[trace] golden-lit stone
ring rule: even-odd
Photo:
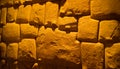
[[[81,17],[79,20],[78,25],[78,32],[77,39],[81,41],[91,41],[89,42],[93,41],[91,42],[97,42],[97,39],[98,35],[97,37],[98,27],[98,22],[100,21],[92,19],[91,20],[90,16],[83,16],[85,17]]]
[[[90,0],[66,0],[65,4],[62,6],[61,5],[60,12],[61,14],[68,15],[88,15],[90,12],[90,7],[89,9],[90,5]]]
[[[5,7],[1,9],[1,20],[0,24],[5,25],[6,24],[6,20],[7,10],[7,8]]]
[[[1,59],[5,59],[6,57],[6,47],[7,47],[5,43],[1,42],[0,45],[0,57]]]
[[[31,5],[20,5],[17,13],[17,17],[16,22],[19,23],[28,23],[31,10]]]
[[[41,4],[38,3],[34,4],[32,6],[32,11],[30,17],[30,24],[34,24],[43,25],[44,24],[45,14],[45,4]]]
[[[2,6],[6,5],[7,1],[8,0],[0,0],[0,6]]]
[[[119,62],[120,58],[120,43],[115,43],[112,45],[106,45],[105,52],[105,69],[119,69],[120,67],[120,60]]]
[[[57,3],[49,2],[49,0],[46,4],[45,15],[45,24],[49,24],[49,23],[53,24],[57,24],[58,15],[59,5]]]
[[[14,60],[17,60],[18,56],[18,43],[10,43],[7,47],[7,59],[12,60],[10,61]]]
[[[104,57],[103,59],[104,53],[104,48],[103,44],[99,43],[92,43],[86,42],[82,42],[81,45],[81,53],[82,59],[81,57],[82,63],[82,68],[89,69],[103,69],[103,61]]]
[[[3,41],[8,42],[19,42],[20,40],[20,28],[19,24],[13,23],[8,23],[4,26],[3,27],[3,31],[2,38],[3,36]]]
[[[91,4],[91,17],[97,19],[109,19],[118,18],[119,20],[120,14],[120,8],[119,10],[120,4],[120,0],[92,0],[90,6]]]
[[[119,41],[120,37],[120,33],[119,35],[120,31],[119,29],[120,27],[119,22],[115,20],[104,20],[100,22],[99,36],[99,41],[103,41],[102,42],[106,40],[112,40]]]
[[[38,33],[38,28],[32,25],[26,24],[22,24],[20,25],[21,29],[21,37],[26,38],[33,38],[37,37]]]

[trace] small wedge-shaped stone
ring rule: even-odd
[[[90,4],[90,0],[66,0],[65,4],[62,6],[61,5],[60,12],[61,13],[65,15],[88,15],[90,12],[90,7],[89,9],[90,5],[89,2]]]
[[[83,16],[85,17],[81,17],[79,20],[78,25],[78,32],[77,39],[81,41],[88,41],[93,42],[97,42],[97,38],[98,26],[98,22],[100,21],[92,19],[91,20],[90,16]]]
[[[1,20],[0,24],[5,25],[6,23],[6,21],[7,9],[5,6],[3,9],[2,7],[1,14]]]
[[[18,43],[10,43],[7,47],[7,59],[10,59],[12,61],[13,60],[17,60],[18,56]]]
[[[20,5],[18,10],[16,22],[19,23],[28,23],[31,10],[31,5],[25,5],[27,6],[23,5]]]
[[[7,47],[5,43],[1,42],[0,45],[0,58],[5,59],[6,57],[6,47]]]
[[[9,42],[19,42],[20,38],[20,28],[19,24],[13,23],[8,23],[4,26],[3,27],[3,35],[2,33],[3,41],[4,41],[8,43]]]
[[[58,15],[59,5],[56,3],[51,2],[47,2],[46,4],[45,15],[45,24],[50,24],[48,23],[52,24],[56,24],[57,23]]]
[[[45,12],[45,5],[43,3],[42,5],[38,3],[32,5],[32,10],[30,18],[30,24],[36,24],[43,25],[44,24]]]
[[[38,33],[38,28],[34,26],[27,24],[23,24],[19,25],[21,26],[21,37],[26,38],[33,38],[37,37]]]

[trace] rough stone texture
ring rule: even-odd
[[[17,60],[18,56],[18,43],[10,43],[7,47],[7,59],[12,61],[13,60]]]
[[[45,24],[50,24],[48,23],[53,24],[57,24],[58,15],[59,5],[56,3],[51,2],[47,2],[46,4],[45,15]],[[51,11],[51,9],[52,9],[52,10]]]
[[[71,66],[75,66],[73,65],[79,66],[80,64],[80,49],[79,42],[75,40],[76,34],[76,32],[72,32],[68,34],[64,33],[66,32],[60,31],[57,29],[54,31],[53,32],[51,28],[44,29],[46,28],[42,27],[41,27],[39,31],[39,36],[36,40],[37,46],[37,57],[38,59],[41,58],[41,60],[43,63],[47,63],[48,67],[55,64],[57,65],[58,63],[59,67],[64,66],[63,68],[68,66],[68,67]]]
[[[81,17],[79,20],[78,25],[78,32],[77,39],[81,41],[91,41],[89,42],[93,41],[91,42],[97,42],[97,38],[98,26],[98,22],[100,21],[92,19],[91,20],[90,16],[83,16],[85,17]]]
[[[41,4],[37,3],[32,5],[32,10],[30,18],[30,24],[36,24],[43,25],[44,24],[45,14],[45,4]]]
[[[16,18],[17,14],[15,13],[17,13],[17,9],[16,9],[13,7],[8,7],[7,12],[7,22],[10,22],[8,23],[13,22],[14,22]]]
[[[2,42],[0,44],[0,57],[1,59],[5,59],[6,57],[6,44]]]
[[[92,43],[82,42],[81,45],[81,53],[82,59],[81,57],[82,61],[82,68],[85,69],[103,69],[103,61],[104,57],[103,59],[104,53],[104,48],[103,44],[99,43]]]
[[[119,10],[120,4],[120,0],[92,0],[91,3],[91,17],[97,19],[105,19],[118,18],[119,19],[120,15],[119,17],[120,13],[120,8]]]
[[[37,37],[38,33],[38,28],[32,25],[26,24],[22,24],[20,25],[21,27],[21,37],[26,38],[33,38]]]
[[[18,50],[20,51],[18,52],[18,57],[20,61],[32,61],[33,59],[36,59],[36,44],[35,44],[35,40],[34,39],[22,39],[22,41],[19,43],[19,47]],[[32,59],[32,60],[31,60]]]
[[[2,33],[3,41],[4,41],[8,43],[9,42],[18,42],[20,39],[20,28],[19,24],[13,23],[8,23],[4,26],[3,27],[3,35]]]
[[[90,12],[90,7],[89,9],[90,5],[89,2],[90,4],[90,0],[66,0],[65,4],[63,6],[62,5],[60,9],[60,13],[66,15],[88,15]]]
[[[20,5],[18,11],[18,13],[16,21],[18,23],[28,23],[31,10],[31,5],[25,5],[27,6],[23,5]]]
[[[1,14],[1,20],[0,24],[5,25],[6,23],[6,21],[7,9],[5,6],[3,9],[2,7]]]
[[[103,41],[102,42],[106,40],[112,40],[119,41],[120,37],[119,33],[120,35],[120,29],[119,31],[120,26],[118,21],[114,20],[105,20],[100,22],[99,36],[99,41]]]
[[[116,43],[114,44],[109,46],[109,45],[105,45],[107,46],[109,47],[107,47],[105,49],[105,69],[119,69],[120,67],[120,43]]]

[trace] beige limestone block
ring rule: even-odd
[[[26,38],[33,38],[37,37],[38,33],[38,28],[32,25],[26,24],[22,24],[20,25],[21,27],[21,37]]]
[[[0,45],[0,58],[5,59],[6,57],[6,47],[7,47],[5,43],[1,42]]]
[[[92,0],[91,3],[91,17],[97,19],[109,19],[118,18],[119,19],[120,15],[119,17],[120,13],[120,8],[119,10],[120,4],[120,0]]]
[[[17,9],[16,9],[13,7],[8,7],[7,12],[7,21],[8,23],[13,22],[15,21],[17,14]]]
[[[5,25],[6,23],[6,21],[7,9],[6,7],[3,7],[1,11],[1,20],[0,24]]]
[[[34,4],[32,6],[32,11],[30,15],[30,24],[34,24],[43,25],[44,24],[45,14],[45,4],[41,4],[38,3]]]
[[[8,23],[4,26],[3,27],[3,35],[2,33],[3,41],[4,41],[8,43],[9,42],[19,42],[20,40],[20,28],[19,24],[13,23]]]
[[[90,0],[66,0],[65,4],[63,4],[60,8],[60,13],[66,15],[88,15],[90,12]]]
[[[23,5],[20,5],[17,13],[18,13],[17,16],[16,22],[19,23],[28,23],[30,15],[31,9],[31,5],[25,5],[27,6]]]
[[[91,42],[97,42],[97,38],[98,26],[98,22],[100,21],[92,19],[91,20],[90,16],[83,16],[85,17],[81,17],[79,20],[78,25],[78,32],[77,39],[81,41],[91,41],[89,42],[93,41]]]
[[[36,44],[35,39],[21,39],[23,40],[19,43],[18,52],[18,60],[22,62],[33,62],[36,58]]]
[[[82,64],[82,68],[85,69],[103,69],[103,63],[104,57],[103,59],[104,53],[104,48],[103,44],[99,43],[94,43],[82,42],[81,45],[81,53],[82,59],[81,57]]]
[[[113,40],[118,41],[120,40],[120,36],[119,38],[120,34],[119,36],[120,31],[119,30],[120,26],[118,21],[114,20],[104,20],[100,22],[99,36],[99,41],[109,40]]]
[[[45,24],[50,24],[48,23],[53,24],[57,24],[58,16],[59,5],[57,3],[49,2],[50,1],[46,2],[45,16]]]
[[[119,69],[120,67],[120,60],[119,62],[120,58],[120,43],[115,43],[112,45],[106,45],[105,52],[105,69]]]
[[[13,60],[17,60],[18,56],[18,43],[10,43],[7,47],[7,59],[10,59],[12,61]]]

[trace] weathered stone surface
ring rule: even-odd
[[[119,17],[120,13],[120,8],[119,10],[120,4],[120,0],[92,0],[91,3],[91,17],[97,19],[107,19],[118,18],[119,19],[120,15]]]
[[[92,19],[91,20],[90,16],[83,16],[85,17],[81,17],[79,20],[78,25],[78,32],[77,39],[81,41],[88,41],[97,42],[97,36],[98,26],[98,22],[100,21]]]
[[[23,5],[20,5],[18,11],[18,13],[16,21],[18,23],[28,23],[31,10],[31,5],[25,5],[27,6]]]
[[[53,32],[51,28],[44,29],[46,28],[42,27],[41,27],[39,31],[39,36],[36,40],[37,46],[37,57],[40,58],[41,58],[41,62],[43,62],[44,64],[44,62],[48,64],[49,67],[49,64],[54,65],[56,64],[60,66],[67,66],[65,65],[72,66],[76,66],[74,65],[78,66],[80,63],[80,49],[79,42],[75,40],[76,34],[76,32],[72,32],[68,34],[64,33],[66,32],[60,31],[57,29],[54,31]]]
[[[5,43],[1,42],[0,45],[0,58],[5,59],[6,57],[6,47],[7,47]]]
[[[3,35],[2,33],[3,41],[4,41],[8,43],[9,42],[18,42],[20,39],[20,28],[19,24],[13,23],[8,23],[4,26],[3,27]]]
[[[104,57],[103,59],[104,53],[104,48],[103,44],[99,43],[92,43],[82,42],[81,45],[81,53],[82,59],[81,57],[82,61],[82,68],[85,69],[103,69],[103,61]]]
[[[17,14],[15,13],[17,13],[17,9],[16,9],[13,7],[8,7],[7,12],[7,22],[10,22],[8,23],[13,22],[14,22],[16,18]]]
[[[34,26],[27,24],[23,24],[19,25],[21,26],[21,37],[26,38],[33,38],[37,37],[38,33],[38,28]]]
[[[89,9],[90,5],[89,2],[90,4],[90,0],[66,0],[65,4],[63,6],[62,5],[60,9],[60,13],[66,15],[88,15],[90,12],[90,7]]]
[[[32,11],[30,17],[30,24],[36,24],[43,25],[44,24],[45,14],[45,5],[43,4],[35,3],[37,4],[33,4],[32,7]]]
[[[33,61],[35,58],[36,60],[36,44],[34,39],[22,39],[22,40],[19,44],[19,46],[18,51],[19,49],[18,56],[18,60],[21,61]],[[32,59],[33,60],[31,60],[31,59]]]
[[[7,59],[13,60],[17,60],[18,56],[18,43],[10,43],[7,47]]]
[[[46,3],[45,16],[45,24],[50,24],[48,23],[55,24],[57,23],[58,15],[59,5],[56,3],[48,2]]]
[[[3,9],[2,7],[1,14],[1,20],[0,24],[5,25],[6,23],[6,21],[7,9],[5,6]]]
[[[120,43],[116,43],[112,45],[106,45],[107,47],[105,49],[105,69],[119,69],[120,67],[120,60],[119,62],[120,58]]]
[[[113,20],[103,20],[105,21],[101,21],[100,24],[99,37],[99,41],[112,40],[119,41],[120,39],[120,29],[119,31],[120,26],[118,22],[119,21]]]

